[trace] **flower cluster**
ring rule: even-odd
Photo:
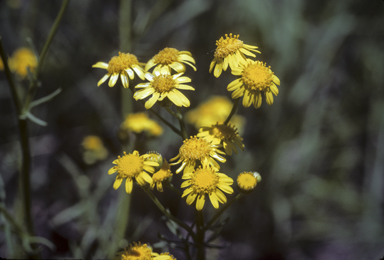
[[[117,255],[113,260],[177,260],[169,252],[165,252],[160,254],[152,251],[152,248],[146,244],[144,244],[133,242],[125,248],[123,252],[118,252]]]

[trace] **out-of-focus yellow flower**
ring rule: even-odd
[[[139,100],[144,99],[151,95],[153,96],[145,103],[145,108],[149,109],[158,101],[163,101],[166,97],[173,103],[177,106],[182,107],[189,107],[190,103],[189,99],[182,93],[178,90],[195,90],[194,88],[188,85],[181,84],[191,82],[191,78],[184,76],[180,77],[183,73],[172,75],[167,71],[163,71],[161,74],[159,71],[154,71],[154,76],[150,73],[146,73],[145,78],[150,82],[138,84],[135,88],[141,88],[141,90],[136,91],[133,96],[135,100]]]
[[[154,173],[154,167],[157,167],[159,164],[155,162],[145,160],[149,155],[145,154],[141,156],[139,154],[136,150],[132,153],[126,154],[125,151],[123,157],[118,156],[118,158],[112,162],[117,166],[112,167],[108,172],[109,175],[117,172],[116,179],[113,186],[114,189],[118,189],[122,183],[125,178],[126,180],[125,188],[127,193],[131,193],[133,185],[133,178],[135,178],[139,185],[143,186],[147,183],[152,184],[152,177],[147,173]]]
[[[107,150],[104,146],[102,141],[98,136],[90,135],[84,138],[82,142],[82,145],[84,149],[83,156],[83,160],[88,164],[92,164],[96,162],[98,160],[102,160],[106,158],[108,154]]]
[[[183,192],[182,197],[188,196],[186,200],[187,204],[191,205],[197,197],[196,206],[196,210],[202,210],[205,203],[205,196],[208,195],[210,200],[215,209],[219,208],[219,203],[226,203],[227,200],[223,192],[230,194],[233,194],[233,189],[229,186],[233,184],[233,179],[222,173],[218,173],[216,169],[210,166],[206,165],[198,168],[192,172],[185,172],[181,179],[187,180],[181,184],[181,188],[189,187]]]
[[[185,72],[186,68],[184,63],[192,67],[196,71],[195,65],[195,61],[192,56],[190,52],[186,51],[179,51],[174,48],[165,48],[152,58],[148,62],[145,67],[146,72],[156,65],[153,72],[157,71],[163,74],[167,70],[171,75],[171,69],[173,69],[178,73]]]
[[[233,91],[232,96],[233,100],[239,98],[243,96],[243,106],[248,107],[253,104],[255,108],[259,108],[262,103],[262,93],[266,94],[265,95],[266,101],[270,106],[273,102],[273,93],[276,97],[279,91],[276,85],[280,85],[280,81],[278,77],[271,71],[270,67],[266,67],[266,64],[260,61],[254,61],[249,59],[245,62],[241,62],[239,67],[232,69],[232,74],[238,76],[238,78],[230,83],[227,87],[227,91]]]
[[[121,129],[131,131],[137,133],[145,132],[153,136],[160,136],[163,132],[163,128],[155,121],[149,118],[147,113],[141,112],[139,113],[132,113],[127,115],[125,120],[124,121],[121,125]]]
[[[4,70],[4,65],[2,60],[0,57],[0,70]]]
[[[261,181],[262,178],[258,172],[243,172],[238,175],[237,181],[237,185],[241,192],[247,193],[251,191],[256,187],[257,183]]]
[[[237,150],[236,145],[242,150],[244,149],[244,145],[242,142],[243,139],[239,136],[237,129],[233,126],[229,124],[220,124],[218,123],[209,127],[203,127],[199,129],[198,137],[201,137],[207,140],[213,144],[222,144],[225,151],[227,155],[232,155],[232,150],[237,154]]]
[[[14,72],[20,76],[20,77],[24,78],[28,75],[28,71],[27,67],[32,73],[38,64],[38,61],[36,56],[33,51],[27,48],[19,48],[14,52],[12,56],[9,60],[8,63],[11,71]]]
[[[194,124],[197,129],[198,129],[204,126],[208,126],[212,125],[216,123],[223,123],[226,119],[232,110],[233,104],[230,99],[224,96],[214,96],[202,103],[196,108],[187,112],[185,116],[188,123]],[[239,115],[233,115],[230,121],[233,124],[237,126],[239,133],[242,133],[245,122],[245,118]]]
[[[156,184],[157,189],[159,192],[163,192],[163,182],[167,181],[172,175],[171,170],[170,172],[170,167],[167,161],[164,158],[161,169],[154,173],[152,177],[153,182],[152,182],[150,186],[153,190]]]
[[[107,70],[107,74],[98,82],[97,86],[99,86],[103,83],[109,78],[110,78],[108,83],[109,87],[113,87],[116,83],[120,75],[120,77],[124,88],[129,88],[129,79],[134,80],[134,72],[144,81],[144,71],[136,56],[132,54],[128,53],[123,53],[119,52],[119,56],[112,57],[109,63],[102,62],[98,62],[91,67],[105,69]]]
[[[182,145],[179,150],[179,154],[175,157],[169,160],[172,161],[177,161],[169,165],[176,165],[180,163],[182,164],[176,171],[177,174],[184,169],[184,173],[187,171],[193,171],[197,163],[204,165],[210,165],[214,167],[218,170],[221,169],[219,165],[215,160],[215,159],[223,163],[227,160],[219,154],[226,154],[217,148],[222,146],[220,145],[215,145],[204,139],[194,136],[189,139],[184,140]]]
[[[217,47],[214,54],[214,58],[210,65],[209,73],[211,73],[214,69],[214,76],[219,77],[224,69],[225,72],[229,65],[231,69],[233,69],[238,66],[239,62],[246,59],[245,55],[253,57],[257,56],[251,52],[261,53],[257,49],[258,47],[250,45],[244,44],[243,41],[239,40],[239,35],[232,36],[232,32],[229,36],[225,33],[225,39],[222,37],[218,40],[216,42]]]

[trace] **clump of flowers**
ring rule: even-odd
[[[28,74],[28,69],[32,72],[34,71],[38,64],[38,62],[37,58],[35,54],[31,49],[27,48],[18,48],[13,54],[9,60],[8,63],[11,71],[14,72],[22,78],[25,78]]]
[[[116,83],[120,75],[120,77],[124,88],[129,88],[129,79],[133,80],[136,72],[138,77],[144,80],[144,71],[137,58],[135,55],[128,53],[123,53],[119,52],[119,56],[112,57],[109,63],[102,62],[98,62],[91,67],[97,68],[106,69],[107,73],[103,77],[97,84],[99,86],[109,79],[108,85],[111,87],[115,86]]]
[[[195,64],[195,61],[190,52],[186,51],[179,51],[174,48],[166,48],[162,50],[151,59],[147,63],[145,67],[146,72],[155,66],[153,72],[157,72],[162,73],[168,72],[170,75],[172,69],[178,73],[185,72],[186,68],[184,64],[191,66],[196,72],[196,67],[192,64]]]
[[[164,252],[160,254],[155,252],[154,253],[152,249],[149,245],[134,242],[130,244],[123,250],[125,251],[119,252],[117,253],[117,257],[113,258],[113,260],[178,260],[172,256],[169,252]]]
[[[101,139],[97,136],[93,135],[89,135],[84,138],[82,142],[82,146],[84,150],[83,155],[83,160],[88,164],[92,164],[99,160],[103,160],[107,157],[108,153],[107,149],[105,148]]]
[[[125,178],[126,182],[125,187],[127,193],[131,193],[133,185],[133,178],[137,181],[139,185],[143,186],[147,183],[152,184],[152,177],[147,173],[154,173],[154,167],[159,165],[157,162],[147,161],[144,159],[149,156],[147,154],[140,156],[136,150],[132,153],[126,154],[126,151],[122,157],[118,156],[118,158],[112,162],[117,166],[112,167],[108,172],[108,174],[112,174],[117,172],[116,179],[113,186],[114,189],[118,189],[122,183]]]
[[[219,203],[226,203],[227,200],[223,192],[230,194],[233,194],[233,189],[229,186],[233,184],[233,179],[222,173],[218,173],[216,168],[209,166],[204,165],[191,172],[185,172],[182,179],[186,180],[181,184],[181,188],[185,188],[188,187],[183,193],[182,197],[188,196],[186,200],[187,204],[190,205],[196,200],[196,210],[202,210],[205,203],[205,198],[207,194],[212,204],[216,209],[219,207]]]
[[[159,192],[163,192],[163,183],[168,181],[169,179],[172,175],[170,168],[170,166],[166,160],[164,158],[163,161],[161,168],[158,171],[153,174],[152,178],[153,182],[150,185],[151,189],[154,189],[155,185]]]

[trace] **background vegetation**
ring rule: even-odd
[[[169,234],[159,212],[140,189],[134,189],[127,230],[121,234],[121,226],[116,222],[122,210],[121,199],[125,194],[112,188],[113,177],[106,175],[112,161],[123,151],[116,133],[123,118],[121,111],[121,85],[110,88],[105,84],[97,88],[97,81],[105,74],[90,67],[98,61],[107,62],[122,49],[130,49],[142,62],[146,62],[161,49],[169,47],[190,51],[197,62],[197,72],[186,70],[196,91],[187,94],[193,109],[211,95],[231,96],[225,86],[234,79],[228,71],[218,79],[208,72],[216,40],[226,33],[238,34],[245,43],[258,46],[262,53],[256,57],[267,63],[281,80],[280,93],[271,107],[264,103],[260,109],[239,107],[238,113],[247,118],[243,134],[246,152],[231,157],[222,170],[233,178],[243,171],[258,171],[264,178],[254,192],[233,205],[225,215],[230,217],[217,244],[226,246],[223,250],[211,249],[208,259],[328,259],[379,259],[384,256],[384,174],[384,51],[384,2],[377,0],[365,1],[243,0],[239,1],[221,0],[133,0],[128,16],[122,12],[122,1],[97,1],[84,0],[70,2],[47,56],[41,75],[41,83],[36,98],[44,97],[61,87],[62,92],[51,101],[33,109],[33,114],[49,123],[44,127],[28,122],[32,157],[31,186],[32,213],[36,234],[51,241],[55,248],[43,247],[42,258],[72,257],[77,258],[107,258],[134,240],[160,247],[158,233]],[[5,50],[9,56],[18,48],[29,46],[27,38],[31,39],[37,50],[41,50],[60,7],[62,1],[20,0],[2,0],[0,4],[0,32]],[[20,148],[15,109],[4,72],[0,72],[0,142],[1,202],[13,214],[17,213]],[[139,137],[146,150],[158,150],[166,159],[176,156],[181,140],[163,125],[166,133],[158,139]],[[109,152],[108,158],[93,165],[84,164],[81,143],[84,137],[91,134],[100,136]],[[192,207],[165,193],[159,197],[175,214],[191,221],[193,217]],[[8,222],[1,217],[0,257],[17,257],[19,253],[6,246]],[[183,260],[183,255],[176,249],[170,248],[171,253]],[[20,92],[25,91],[26,81],[19,79]],[[145,110],[140,103],[134,103],[133,111]],[[187,125],[190,135],[196,132],[192,125]]]

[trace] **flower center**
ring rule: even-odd
[[[169,92],[175,88],[175,82],[171,75],[160,75],[154,77],[152,83],[152,87],[159,93]]]
[[[192,185],[193,188],[195,192],[199,194],[206,193],[210,193],[215,191],[217,187],[217,185],[219,181],[219,177],[213,170],[204,168],[198,168],[195,172],[191,179]]]
[[[230,33],[229,38],[227,34],[225,34],[225,40],[222,36],[219,40],[216,41],[217,48],[214,54],[214,58],[219,59],[223,59],[229,55],[234,53],[240,49],[243,45],[243,41],[239,40],[238,41],[239,35],[232,36],[232,33]]]
[[[117,170],[119,175],[123,178],[132,177],[130,178],[134,177],[143,171],[143,168],[144,164],[143,160],[140,156],[132,154],[127,154],[129,155],[124,155],[123,157],[119,157],[117,165]]]
[[[249,64],[244,70],[242,76],[242,80],[244,83],[246,88],[250,90],[263,90],[269,87],[272,83],[272,77],[273,73],[270,69],[270,67],[266,67],[266,64],[262,62],[258,61],[255,61],[257,62],[253,64]]]
[[[240,174],[239,175],[237,179],[237,183],[240,188],[248,191],[254,189],[257,183],[257,179],[252,172],[244,172]]]
[[[225,139],[229,140],[233,140],[236,136],[237,133],[235,128],[231,127],[230,125],[218,124],[216,125],[214,125],[211,130],[211,135],[212,135],[221,140]]]
[[[152,250],[145,244],[143,245],[137,244],[133,244],[135,245],[131,245],[129,249],[123,253],[121,259],[124,260],[150,260],[151,258],[151,254]]]
[[[198,139],[196,136],[192,138],[184,141],[184,143],[180,148],[179,153],[181,158],[184,159],[197,160],[201,160],[204,158],[209,157],[209,155],[212,149],[210,143],[204,139]]]
[[[139,63],[135,55],[127,53],[123,53],[119,52],[119,56],[113,56],[109,62],[107,70],[108,70],[108,73],[120,73],[134,65]]]
[[[164,180],[172,175],[169,170],[170,168],[170,167],[167,161],[165,159],[162,163],[162,166],[160,170],[153,174],[152,178],[154,182],[160,182]]]
[[[155,55],[153,59],[156,64],[160,64],[167,65],[172,63],[178,60],[178,55],[179,51],[177,49],[173,48],[165,48],[156,55]]]

